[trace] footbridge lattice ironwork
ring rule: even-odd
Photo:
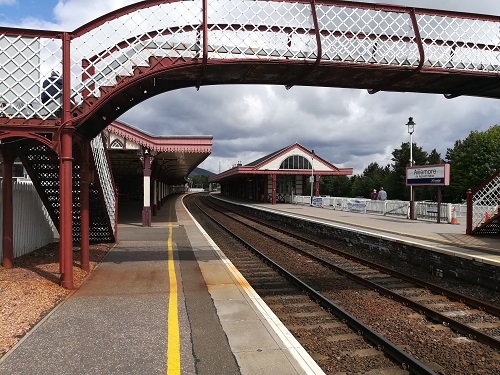
[[[440,93],[450,97],[465,95],[500,98],[500,89],[497,82],[500,75],[500,17],[346,1],[247,1],[203,0],[195,1],[151,0],[134,4],[99,18],[72,32],[58,32],[0,28],[0,105],[4,123],[49,122],[53,120],[60,103],[59,92],[41,100],[45,80],[53,72],[63,72],[72,121],[78,127],[86,123],[88,128],[80,130],[95,136],[105,125],[136,104],[158,93],[178,88],[225,83],[250,83],[362,88],[375,92],[380,90]]]

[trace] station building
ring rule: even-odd
[[[321,176],[353,175],[353,168],[338,168],[314,153],[314,150],[308,150],[299,144],[295,143],[245,165],[239,163],[232,168],[210,178],[209,183],[219,183],[221,187],[221,194],[254,201],[267,202],[272,204],[290,202],[293,195],[310,195],[310,191],[306,191],[308,179],[314,181],[314,195],[319,197],[319,183]]]

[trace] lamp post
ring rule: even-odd
[[[413,161],[412,148],[413,150],[412,136],[414,129],[415,124],[413,120],[413,117],[409,117],[409,121],[406,125],[408,128],[408,132],[410,136],[410,142],[409,146],[410,150],[410,167],[414,166],[413,165]],[[411,220],[415,220],[414,194],[412,185],[410,185],[410,218]]]
[[[311,197],[310,204],[312,207],[313,201],[313,194],[314,176],[313,162],[314,160],[314,150],[311,150],[311,175],[310,179],[311,189]]]

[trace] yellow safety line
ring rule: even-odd
[[[169,295],[168,318],[168,331],[167,354],[167,375],[180,375],[180,336],[179,331],[178,308],[177,283],[173,254],[172,237],[172,224],[169,219],[168,228],[169,228],[168,245],[168,262],[169,284]]]

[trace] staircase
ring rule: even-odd
[[[477,235],[482,234],[500,234],[500,169],[491,176],[478,188],[474,192],[469,191],[467,197],[467,226],[466,230],[467,234]]]
[[[59,174],[59,158],[53,150],[44,145],[28,146],[20,158],[32,181],[56,228],[59,229],[60,207]],[[89,242],[94,243],[114,242],[116,238],[115,221],[114,212],[110,214],[107,208],[107,204],[101,182],[100,176],[89,184],[89,207],[90,227]],[[72,183],[73,210],[72,217],[73,243],[79,243],[81,237],[80,222],[80,171],[81,161],[75,158],[73,162]],[[100,171],[94,157],[93,163],[95,170]],[[103,142],[99,136],[99,141]]]
[[[79,133],[87,137],[94,137],[112,121],[131,108],[145,100],[161,93],[175,89],[195,86],[198,73],[187,74],[183,79],[158,79],[164,69],[177,65],[199,65],[199,59],[160,58],[153,56],[138,61],[124,60],[119,58],[106,60],[106,64],[127,64],[127,69],[119,75],[110,71],[105,84],[92,83],[95,77],[88,75],[87,80],[83,80],[82,87],[89,87],[93,90],[81,89],[82,99],[71,111],[71,118],[84,117],[75,123]],[[120,95],[116,95],[116,91],[120,91]]]

